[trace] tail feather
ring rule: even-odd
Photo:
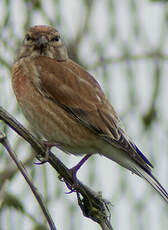
[[[143,178],[153,187],[155,191],[157,191],[164,200],[168,203],[168,194],[161,184],[158,181],[152,174],[151,172],[143,171],[145,170],[139,167],[137,168],[138,167],[134,168],[135,173],[139,175],[139,176]]]

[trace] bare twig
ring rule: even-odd
[[[102,230],[112,230],[112,227],[110,223],[110,213],[108,208],[110,203],[105,200],[98,194],[93,191],[85,185],[83,184],[78,180],[77,181],[77,187],[75,188],[77,192],[76,192],[79,205],[82,210],[83,214],[87,217],[98,223],[101,226]],[[31,144],[31,145],[34,149],[36,153],[36,157],[39,159],[41,157],[45,157],[47,151],[46,146],[42,143],[27,130],[14,118],[8,113],[0,106],[0,120],[2,120],[29,143]],[[57,171],[62,179],[72,187],[73,187],[74,183],[74,178],[71,172],[50,150],[49,155],[48,163]]]
[[[46,218],[51,230],[56,230],[55,224],[54,223],[50,215],[48,210],[47,209],[38,189],[36,188],[32,182],[32,181],[25,169],[21,162],[18,160],[16,155],[12,150],[10,145],[5,134],[4,133],[0,131],[0,142],[5,148],[8,152],[11,157],[17,166],[17,167],[21,173],[24,177],[26,181],[29,185],[40,206]]]
[[[14,166],[9,168],[3,170],[3,171],[0,172],[0,190],[3,185],[4,185],[5,181],[11,179],[18,171],[17,167]],[[34,155],[33,154],[31,155],[26,159],[23,161],[23,165],[25,166],[26,165],[30,165],[30,162],[31,164],[34,158]]]

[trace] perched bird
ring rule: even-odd
[[[112,106],[107,99],[97,81],[82,67],[68,58],[67,50],[62,38],[57,30],[49,26],[42,25],[38,25],[30,28],[26,34],[14,65],[12,75],[12,86],[18,102],[25,116],[33,128],[50,143],[54,143],[63,151],[77,155],[87,154],[81,163],[82,164],[93,154],[98,153],[116,162],[149,182],[152,186],[164,199],[168,204],[168,194],[159,182],[155,178],[152,174],[151,170],[153,166],[149,161],[127,135],[117,114]]]

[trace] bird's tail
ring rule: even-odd
[[[143,169],[139,167],[135,167],[137,168],[134,168],[135,173],[139,175],[139,176],[143,178],[153,187],[155,191],[157,191],[164,200],[168,203],[168,193],[166,191],[163,187],[152,174],[150,171],[146,171]]]

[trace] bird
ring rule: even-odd
[[[168,204],[168,194],[164,188],[152,174],[152,170],[153,166],[150,162],[134,143],[127,134],[123,125],[119,117],[105,95],[97,80],[81,66],[69,58],[67,49],[64,41],[57,29],[47,25],[35,25],[29,28],[19,49],[12,71],[12,86],[18,103],[24,115],[34,130],[48,142],[56,145],[60,149],[66,153],[70,153],[76,155],[84,155],[84,157],[80,162],[75,169],[77,171],[86,160],[91,156],[98,153],[103,156],[117,163],[121,166],[129,170],[133,173],[146,180],[160,195]]]

